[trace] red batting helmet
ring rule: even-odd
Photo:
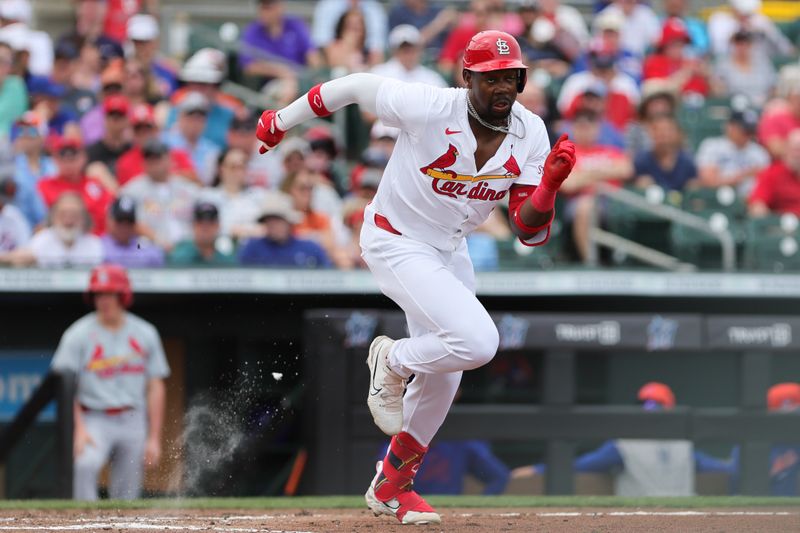
[[[670,387],[665,384],[658,382],[648,382],[640,388],[637,396],[639,401],[643,402],[649,400],[657,402],[665,408],[672,408],[675,406],[676,402],[674,394]]]
[[[520,69],[517,91],[522,92],[526,83],[527,67],[522,61],[522,54],[519,44],[513,36],[505,32],[494,30],[478,32],[473,36],[464,53],[463,60],[463,68],[475,72],[485,72],[508,69]]]
[[[768,389],[767,402],[769,410],[794,409],[800,407],[800,384],[791,382],[777,384]]]
[[[90,276],[89,286],[86,293],[87,299],[91,299],[91,295],[98,293],[115,293],[119,294],[122,305],[127,308],[132,304],[133,296],[129,279],[126,270],[122,267],[117,265],[109,264],[99,266],[93,269]]]

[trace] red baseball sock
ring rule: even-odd
[[[392,437],[389,449],[383,463],[382,471],[375,486],[375,494],[378,499],[384,502],[396,497],[399,493],[410,490],[419,467],[428,448],[421,445],[409,434],[404,431]]]

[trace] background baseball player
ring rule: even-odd
[[[390,448],[365,496],[373,513],[393,515],[403,523],[439,523],[440,517],[412,488],[412,482],[430,442],[444,420],[460,382],[462,372],[482,366],[493,358],[498,347],[498,332],[488,313],[475,296],[475,278],[464,237],[488,217],[498,202],[508,197],[511,227],[524,243],[535,246],[547,241],[556,193],[574,165],[574,145],[562,136],[551,151],[543,121],[515,101],[526,82],[526,66],[522,63],[519,45],[511,35],[496,30],[475,34],[463,56],[466,89],[440,88],[399,82],[370,74],[353,74],[314,87],[309,93],[280,111],[268,110],[262,114],[257,132],[264,153],[278,145],[286,130],[316,116],[325,116],[353,102],[401,132],[374,201],[367,207],[360,242],[363,256],[382,291],[405,311],[411,337],[395,341],[381,336],[371,344],[368,360],[371,378],[368,404],[377,426],[392,437]],[[414,373],[415,378],[404,395],[406,380]]]
[[[52,362],[53,369],[67,369],[78,373],[78,389],[75,406],[73,495],[75,499],[97,500],[97,479],[103,465],[111,458],[111,474],[109,494],[112,499],[134,499],[140,495],[144,466],[155,466],[161,457],[161,437],[165,400],[164,378],[170,374],[160,338],[154,326],[127,311],[133,297],[127,273],[123,268],[115,265],[105,265],[93,269],[86,295],[97,309],[73,324],[65,331]]]

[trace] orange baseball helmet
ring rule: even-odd
[[[86,293],[87,300],[91,300],[92,295],[98,293],[116,293],[120,295],[122,305],[127,308],[132,304],[133,296],[131,285],[126,271],[122,266],[111,264],[97,266],[91,272],[89,284]]]
[[[517,89],[521,93],[526,85],[527,67],[522,61],[522,52],[516,39],[508,33],[496,30],[486,30],[478,33],[473,36],[466,49],[463,56],[463,68],[475,72],[487,72],[508,69],[519,69],[520,73]]]
[[[791,382],[787,382],[774,385],[768,390],[767,397],[768,410],[778,410],[782,408],[793,408],[800,407],[800,384]]]
[[[670,387],[663,383],[659,382],[648,382],[639,389],[638,394],[638,400],[643,402],[649,400],[657,402],[665,408],[673,408],[676,404],[676,402],[674,394]]]

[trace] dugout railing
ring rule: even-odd
[[[595,315],[510,313],[492,313],[500,332],[500,350],[536,350],[544,353],[543,396],[540,404],[454,405],[437,438],[545,442],[547,470],[544,489],[547,494],[574,494],[573,463],[578,442],[612,438],[715,440],[740,444],[740,493],[750,495],[769,495],[769,458],[771,443],[800,441],[800,413],[767,413],[765,399],[774,352],[800,350],[800,318],[757,316],[681,314],[599,314]],[[309,310],[305,316],[305,345],[308,407],[306,425],[309,454],[305,491],[317,494],[360,493],[373,471],[379,444],[387,440],[373,423],[363,398],[369,381],[364,361],[370,341],[379,333],[395,338],[407,335],[404,316],[396,311]],[[576,359],[585,353],[633,351],[663,352],[664,356],[708,350],[735,353],[739,365],[738,406],[723,408],[698,408],[680,407],[668,412],[645,412],[634,406],[584,406],[576,404]]]
[[[6,465],[12,451],[20,442],[34,423],[41,412],[48,406],[51,401],[55,401],[56,409],[54,440],[55,475],[53,489],[53,496],[63,499],[71,499],[73,491],[73,443],[74,401],[77,383],[75,374],[69,370],[49,373],[14,418],[0,433],[0,499],[6,499]]]

